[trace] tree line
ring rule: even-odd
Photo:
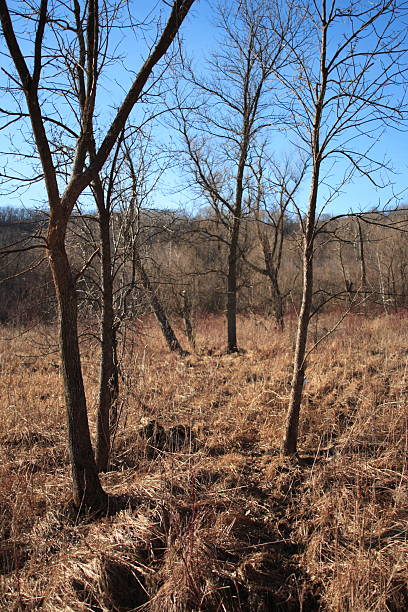
[[[182,326],[187,300],[192,326],[197,318],[210,314],[225,315],[227,308],[226,278],[228,271],[228,252],[224,240],[212,235],[214,219],[209,215],[192,216],[182,211],[145,210],[138,221],[140,233],[145,233],[139,247],[139,266],[137,270],[131,253],[121,253],[122,273],[115,281],[116,292],[124,292],[116,300],[118,309],[129,321],[153,311],[148,290],[153,291],[169,319]],[[313,304],[313,312],[320,313],[349,311],[363,314],[396,313],[408,306],[408,288],[406,272],[408,268],[408,211],[402,208],[388,212],[375,211],[337,218],[326,216],[321,222],[316,247],[317,252]],[[269,254],[265,255],[265,233],[272,251],[276,226],[265,221],[259,236],[259,219],[255,217],[245,219],[237,276],[237,312],[244,315],[261,315],[274,319],[276,330],[284,329],[285,317],[293,318],[299,310],[301,297],[301,228],[294,218],[284,217],[279,238],[281,261],[277,276],[279,283],[278,293],[267,269]],[[38,212],[9,207],[0,211],[0,243],[3,250],[0,283],[1,323],[14,325],[38,323],[54,323],[57,318],[55,297],[46,260],[32,255],[31,251],[8,254],[10,242],[34,245],[39,228],[44,228],[46,216]],[[98,283],[100,253],[97,246],[98,217],[95,212],[71,217],[67,240],[69,255],[75,272],[80,316],[85,321],[98,315],[102,298],[102,288]],[[110,232],[114,236],[120,233],[122,224],[121,212],[112,217]],[[126,291],[128,304],[124,305]]]

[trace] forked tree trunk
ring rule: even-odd
[[[284,300],[281,293],[279,285],[279,273],[281,262],[283,243],[283,236],[281,226],[281,220],[274,228],[274,241],[271,248],[270,240],[265,231],[262,227],[263,223],[260,217],[260,207],[258,199],[255,211],[257,233],[262,249],[265,264],[265,268],[254,268],[259,272],[268,277],[270,284],[272,309],[277,328],[282,332],[284,328]],[[262,195],[261,188],[258,195]]]
[[[7,1],[0,0],[0,16],[2,31],[10,56],[18,74],[18,79],[14,77],[14,84],[25,96],[33,134],[43,170],[50,211],[47,249],[58,304],[60,335],[60,348],[67,412],[69,452],[72,466],[74,503],[80,508],[99,510],[106,505],[107,497],[101,486],[92,449],[86,407],[86,402],[81,367],[77,325],[77,302],[75,286],[65,248],[65,237],[68,220],[76,201],[101,169],[123,129],[134,106],[137,102],[154,68],[167,51],[174,39],[194,0],[177,0],[173,3],[169,17],[155,45],[134,80],[103,139],[94,159],[87,168],[85,163],[93,130],[97,84],[102,57],[99,37],[98,2],[89,2],[83,20],[77,20],[77,26],[83,28],[78,38],[80,46],[86,30],[86,48],[81,48],[75,63],[78,69],[80,95],[86,99],[81,112],[81,122],[73,159],[72,173],[61,198],[53,155],[45,126],[39,94],[44,62],[42,52],[49,48],[44,43],[46,28],[49,24],[47,0],[39,2],[33,19],[35,32],[33,49],[28,52],[31,61],[27,64],[15,32]],[[73,29],[70,23],[70,37]]]
[[[59,332],[61,361],[67,414],[68,446],[72,469],[73,485],[73,500],[76,507],[82,509],[99,511],[106,507],[107,497],[101,486],[99,479],[91,443],[81,365],[77,327],[77,299],[75,286],[66,252],[64,243],[65,231],[61,231],[61,225],[66,225],[66,221],[54,221],[51,216],[48,237],[48,253],[56,294],[59,317]]]
[[[176,336],[164,310],[159,300],[152,284],[139,256],[135,254],[135,265],[141,278],[142,284],[149,299],[153,311],[160,325],[164,337],[170,351],[178,352],[181,356],[185,356],[187,353],[180,344]]]
[[[283,299],[280,290],[278,279],[278,269],[273,263],[269,245],[269,243],[263,242],[264,257],[267,275],[270,281],[272,304],[275,321],[277,326],[280,331],[283,331],[284,327]]]
[[[104,471],[108,470],[111,447],[111,434],[115,419],[114,411],[119,392],[119,381],[115,350],[116,342],[114,324],[112,270],[110,238],[110,212],[104,211],[99,214],[100,234],[101,258],[102,290],[103,292],[102,301],[101,352],[99,391],[99,402],[97,414],[96,441],[95,453],[96,457],[96,464],[99,471]]]

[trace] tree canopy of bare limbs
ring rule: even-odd
[[[185,168],[191,179],[191,185],[200,200],[211,207],[213,214],[213,229],[207,227],[206,232],[209,237],[224,244],[227,252],[226,277],[227,348],[229,353],[238,351],[237,332],[238,265],[242,258],[243,247],[241,239],[244,221],[248,218],[255,203],[252,199],[253,165],[257,152],[256,144],[262,140],[262,135],[270,126],[270,92],[274,74],[289,60],[286,45],[281,36],[266,26],[266,18],[262,2],[256,0],[252,2],[225,3],[218,9],[218,22],[221,39],[220,47],[207,62],[204,73],[200,76],[191,68],[187,86],[188,100],[184,103],[185,91],[178,94],[178,125],[184,141]]]
[[[38,2],[14,3],[0,0],[1,27],[11,65],[8,69],[10,99],[16,103],[10,111],[29,118],[34,143],[39,159],[49,207],[49,220],[46,246],[58,303],[61,359],[66,403],[70,459],[72,468],[74,502],[78,507],[100,509],[106,506],[106,495],[100,484],[90,438],[78,340],[76,288],[65,246],[65,239],[69,218],[80,195],[93,182],[97,187],[98,175],[123,130],[131,112],[148,85],[154,70],[170,47],[194,0],[176,0],[165,5],[166,19],[158,26],[157,35],[142,66],[135,74],[132,82],[106,128],[97,128],[96,119],[102,115],[100,86],[103,70],[110,61],[110,35],[122,4],[95,0],[84,3],[74,0],[67,2],[42,0]],[[61,142],[55,144],[54,133],[61,127],[64,137],[61,145],[71,151],[63,173],[59,168],[59,157]]]
[[[282,35],[290,49],[292,61],[287,68],[273,71],[280,84],[280,96],[275,100],[287,133],[306,157],[309,169],[309,196],[306,214],[299,210],[303,236],[303,284],[301,308],[299,313],[290,400],[283,446],[284,455],[294,455],[297,451],[299,418],[308,352],[307,344],[308,330],[312,307],[315,240],[318,229],[319,213],[327,202],[333,200],[342,187],[358,173],[380,188],[383,184],[382,172],[386,170],[385,164],[375,157],[375,143],[384,128],[400,128],[406,118],[407,46],[406,18],[408,14],[408,3],[386,0],[366,4],[358,1],[318,0],[312,2],[279,4],[282,17],[289,10],[297,12],[302,23],[300,41],[298,35],[287,37],[287,30],[280,28],[279,20],[271,21],[271,27]],[[336,186],[329,182],[329,175],[334,163],[344,170],[343,177]]]

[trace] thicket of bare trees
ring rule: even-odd
[[[352,216],[326,218],[320,222],[317,236],[312,311],[342,313],[351,307],[351,312],[364,314],[399,311],[408,305],[408,291],[406,272],[408,265],[408,212],[402,208],[398,211],[361,213]],[[147,209],[138,217],[136,234],[144,268],[170,322],[178,328],[183,327],[183,291],[188,291],[194,312],[200,317],[210,314],[225,314],[226,304],[223,265],[226,261],[223,245],[207,239],[203,226],[214,223],[212,219],[189,217],[182,213]],[[38,261],[29,255],[2,257],[1,278],[8,280],[0,284],[3,323],[18,323],[38,321],[51,322],[55,320],[55,301],[45,259]],[[99,316],[101,305],[101,292],[98,254],[93,255],[98,247],[98,220],[95,212],[72,215],[68,230],[67,246],[77,280],[79,312],[83,325]],[[258,314],[275,318],[269,279],[265,273],[263,247],[259,239],[256,216],[245,221],[248,227],[247,248],[244,263],[238,268],[239,289],[238,312],[244,315]],[[118,239],[125,219],[116,211],[112,223],[114,260],[121,271],[115,275],[115,310],[125,325],[152,310],[140,276],[133,268],[130,255],[124,252]],[[283,256],[280,271],[283,307],[286,316],[293,317],[299,310],[302,292],[301,257],[302,230],[294,217],[285,216],[282,244]],[[13,220],[13,211],[9,210],[10,220],[0,224],[0,238],[4,246],[12,235],[15,240],[30,240],[33,229],[31,222]],[[363,238],[365,285],[361,283],[361,248],[359,224]],[[177,236],[163,229],[173,227]],[[79,276],[84,265],[92,256],[91,261]],[[18,218],[28,213],[16,211]],[[125,301],[123,291],[129,292]]]
[[[7,210],[0,219],[3,288],[23,299],[27,284],[41,277],[47,316],[52,307],[43,253],[45,249],[55,290],[75,505],[96,510],[106,507],[107,500],[97,473],[108,468],[119,388],[117,344],[121,326],[137,312],[136,302],[143,299],[156,315],[169,349],[184,354],[170,317],[182,316],[190,345],[194,348],[193,312],[225,311],[227,320],[227,352],[238,352],[237,311],[262,311],[274,316],[278,333],[283,328],[285,311],[296,313],[298,322],[291,391],[283,453],[295,456],[304,379],[309,351],[308,328],[312,317],[326,307],[344,312],[357,307],[380,307],[385,313],[406,305],[406,215],[404,211],[359,213],[330,217],[322,214],[357,173],[381,188],[386,165],[375,157],[375,142],[383,128],[399,128],[405,120],[406,36],[403,17],[408,15],[408,3],[383,0],[366,5],[354,0],[310,2],[248,0],[224,4],[218,11],[220,45],[206,64],[194,68],[184,56],[176,67],[176,53],[168,57],[170,47],[195,0],[174,0],[156,15],[154,40],[138,73],[131,65],[128,90],[111,109],[101,93],[117,60],[112,29],[117,26],[140,32],[121,2],[64,2],[43,0],[19,6],[0,0],[1,27],[8,55],[6,97],[1,111],[5,128],[21,125],[33,171],[32,177],[24,180],[9,167],[2,173],[4,186],[43,181],[48,209],[36,218]],[[90,439],[78,334],[78,315],[98,315],[101,347],[100,384],[95,456]],[[200,208],[190,214],[155,210],[149,199],[166,164],[181,168],[185,183]],[[178,143],[161,169],[154,161],[145,125],[166,113]],[[174,66],[172,95],[160,89],[168,65]],[[19,316],[10,301],[0,314],[4,320]],[[144,109],[137,122],[131,115],[135,107]],[[291,153],[282,153],[282,133]],[[334,163],[337,180],[329,181]],[[307,204],[301,199],[307,185]]]

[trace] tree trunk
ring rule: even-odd
[[[237,172],[235,196],[235,202],[233,212],[233,219],[229,249],[228,260],[227,287],[227,327],[228,353],[238,352],[236,329],[237,303],[237,270],[239,254],[239,242],[242,212],[242,205],[244,189],[243,185],[245,168],[248,156],[249,142],[250,122],[248,114],[248,109],[246,109],[244,114],[242,130],[243,134],[243,139],[240,148],[240,155],[238,163]]]
[[[313,124],[311,147],[313,162],[313,167],[305,231],[303,239],[303,281],[301,309],[299,314],[290,398],[282,450],[284,456],[294,456],[297,451],[298,433],[300,413],[306,366],[305,360],[313,292],[313,266],[316,213],[319,186],[320,170],[322,160],[320,146],[320,132],[327,82],[326,51],[327,47],[327,24],[323,18],[324,24],[322,30],[320,65],[321,84],[320,88],[316,88],[315,114]]]
[[[283,301],[278,282],[278,272],[272,261],[271,255],[269,249],[268,251],[264,250],[264,256],[266,267],[266,271],[270,281],[272,304],[275,320],[277,327],[282,332],[284,328]]]
[[[193,307],[192,300],[190,294],[188,290],[183,290],[181,294],[182,302],[182,313],[184,324],[185,332],[189,342],[193,350],[195,350],[196,346],[194,328],[192,318],[192,311]]]
[[[75,287],[64,243],[65,234],[66,220],[52,218],[56,215],[51,215],[48,237],[48,248],[49,260],[56,292],[59,316],[59,331],[61,360],[67,415],[68,445],[72,469],[73,485],[73,500],[76,507],[80,509],[98,511],[106,508],[107,496],[100,484],[92,448],[86,406],[86,401],[81,366],[77,326],[77,300]]]
[[[34,20],[33,50],[28,53],[30,60],[27,64],[14,29],[7,2],[0,0],[0,16],[2,32],[10,57],[18,75],[13,84],[25,96],[35,142],[41,162],[50,210],[47,250],[58,302],[61,358],[67,411],[69,450],[72,466],[74,503],[79,507],[100,509],[106,505],[106,497],[99,480],[91,444],[82,374],[78,340],[76,291],[65,247],[65,237],[68,220],[75,203],[83,191],[88,187],[105,163],[156,65],[166,53],[173,41],[194,0],[179,0],[173,3],[166,25],[135,78],[104,137],[92,162],[86,167],[86,160],[93,131],[97,85],[103,54],[99,38],[98,3],[90,1],[77,31],[70,25],[69,40],[76,33],[80,48],[86,31],[86,46],[80,50],[75,62],[78,69],[80,96],[86,96],[86,100],[80,109],[80,133],[74,150],[71,174],[61,199],[58,178],[52,148],[45,127],[39,92],[45,90],[42,83],[43,53],[51,53],[45,43],[48,23],[47,1],[39,2]],[[61,43],[57,55],[61,52],[65,43]],[[77,81],[75,76],[71,73],[71,80]]]
[[[299,315],[293,371],[290,398],[283,444],[283,454],[287,456],[295,455],[297,451],[297,446],[300,412],[306,368],[305,357],[312,299],[313,281],[313,245],[306,245],[304,255],[303,282],[302,303]]]
[[[273,278],[270,277],[271,283],[272,304],[276,325],[279,330],[282,331],[284,330],[284,315],[283,300],[275,274]]]
[[[284,320],[283,299],[279,287],[278,276],[281,259],[282,244],[283,238],[282,233],[278,234],[278,227],[275,227],[274,247],[271,249],[270,241],[266,233],[261,227],[261,221],[259,217],[259,203],[256,212],[258,237],[262,247],[265,265],[265,270],[261,272],[267,275],[270,281],[271,296],[273,312],[277,328],[282,332],[284,328]],[[278,253],[275,265],[274,261],[274,253],[275,255],[278,249]],[[280,241],[279,247],[278,240]]]
[[[384,311],[384,312],[387,316],[389,314],[387,301],[387,297],[385,293],[385,284],[382,271],[381,261],[378,249],[376,253],[377,257],[378,270],[379,280],[379,285],[381,300],[383,305]]]
[[[145,269],[139,256],[135,254],[135,264],[140,276],[144,288],[148,296],[152,308],[161,328],[166,342],[170,350],[177,352],[182,356],[189,354],[181,346],[174,332],[162,306],[150,281],[150,279]]]
[[[113,423],[115,419],[114,410],[119,392],[119,380],[115,355],[115,349],[116,341],[114,325],[113,300],[113,289],[111,265],[110,228],[110,212],[100,212],[99,218],[100,230],[101,262],[102,290],[103,291],[102,302],[101,351],[99,392],[99,402],[97,414],[96,443],[96,464],[99,471],[104,471],[108,469],[111,446],[111,432]]]
[[[357,218],[358,237],[359,241],[358,248],[358,255],[360,266],[360,279],[361,291],[366,297],[367,288],[366,265],[365,261],[364,238],[360,220]]]
[[[313,173],[306,226],[304,238],[303,263],[303,277],[302,300],[298,323],[290,398],[282,450],[284,456],[292,456],[296,454],[297,448],[299,421],[306,366],[305,359],[313,291],[313,263],[316,208],[319,182],[319,163],[317,163]]]
[[[231,235],[231,239],[229,247],[228,262],[227,289],[227,339],[228,345],[227,349],[228,353],[238,352],[236,323],[237,309],[237,274],[238,252],[238,246],[240,227],[242,192],[242,187],[238,187],[239,199],[237,195],[237,201],[239,201],[235,208],[235,215]]]

